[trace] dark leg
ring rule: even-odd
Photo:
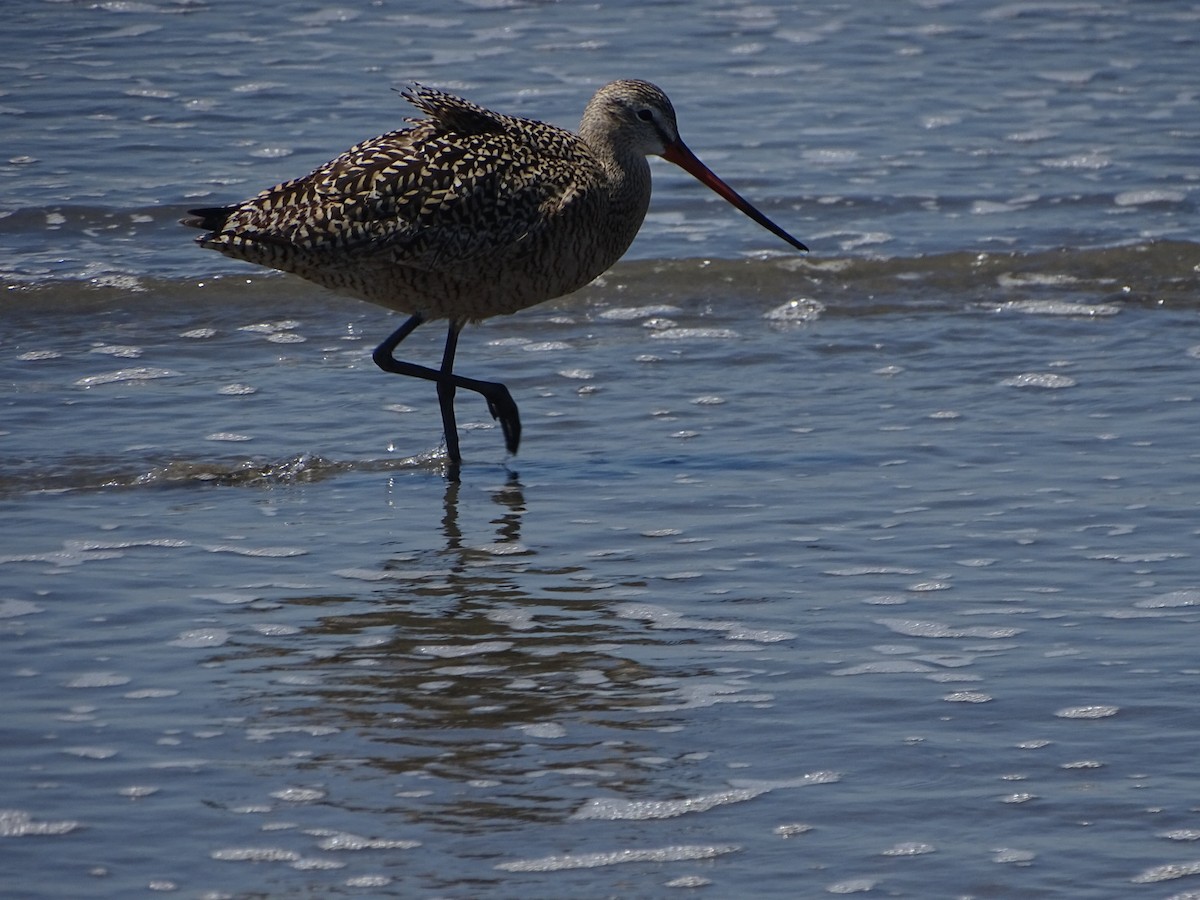
[[[441,368],[437,370],[395,359],[393,354],[400,342],[425,320],[419,315],[413,315],[374,350],[373,360],[384,371],[431,380],[437,384],[448,454],[451,461],[457,463],[461,460],[453,407],[455,389],[459,387],[481,394],[487,402],[491,415],[500,422],[508,451],[515,454],[519,445],[521,430],[518,409],[508,390],[503,384],[467,378],[451,372],[461,324],[451,321],[449,328]]]
[[[456,386],[449,378],[451,377],[459,330],[452,320],[448,330],[440,372],[441,376],[436,384],[448,457],[452,464],[460,463],[461,459],[454,407],[454,401]]]

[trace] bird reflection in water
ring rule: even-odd
[[[491,492],[490,543],[472,539],[472,516],[481,508],[473,493],[464,498],[459,482],[445,481],[440,546],[397,551],[375,571],[345,570],[349,591],[280,600],[288,608],[304,607],[300,634],[267,634],[222,661],[238,671],[236,704],[262,710],[247,717],[248,727],[267,732],[289,752],[313,759],[337,759],[411,779],[428,797],[364,797],[361,802],[392,804],[405,814],[462,825],[534,816],[560,816],[563,784],[586,782],[589,770],[606,783],[630,784],[640,781],[638,758],[660,752],[653,739],[670,720],[662,705],[682,674],[652,660],[666,636],[648,631],[642,622],[613,614],[617,599],[644,588],[641,582],[616,583],[592,575],[586,565],[548,563],[520,540],[528,505],[523,484],[512,474]],[[463,785],[480,781],[498,782],[485,798]],[[535,782],[524,776],[536,769],[548,774]],[[544,802],[530,802],[544,790]]]

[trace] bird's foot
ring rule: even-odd
[[[518,449],[521,435],[521,426],[518,408],[509,391],[503,384],[495,383],[484,395],[487,401],[489,410],[493,418],[499,422],[503,432],[507,449],[510,453],[515,455]]]

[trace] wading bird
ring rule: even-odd
[[[799,250],[808,249],[713,174],[681,141],[672,104],[661,89],[643,80],[619,80],[603,86],[586,105],[578,134],[540,122],[496,113],[450,94],[417,84],[401,94],[426,117],[408,120],[408,127],[360,143],[304,177],[282,183],[234,206],[191,210],[183,224],[206,230],[197,243],[234,258],[295,274],[320,285],[410,315],[374,352],[373,359],[382,370],[436,382],[447,456],[454,472],[462,461],[453,406],[457,387],[480,393],[502,428],[508,452],[516,454],[522,430],[517,407],[505,385],[464,377],[452,371],[459,332],[465,324],[516,311],[574,291],[603,273],[623,255],[641,226],[652,194],[648,156],[658,155],[683,168],[739,210]],[[420,323],[446,318],[449,327],[440,369],[397,360],[395,349]]]

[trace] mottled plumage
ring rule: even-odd
[[[418,85],[402,95],[427,117],[410,121],[409,127],[362,142],[306,176],[275,186],[236,206],[193,210],[183,223],[208,231],[197,242],[231,257],[292,273],[329,288],[410,314],[412,318],[375,352],[375,361],[384,369],[438,382],[448,454],[454,464],[460,459],[453,419],[453,389],[460,386],[482,393],[504,428],[509,450],[516,453],[521,428],[515,405],[502,385],[463,378],[451,372],[457,335],[464,323],[515,311],[573,291],[595,278],[620,258],[635,237],[648,207],[651,186],[647,155],[661,155],[685,168],[752,218],[801,249],[805,249],[709,172],[679,139],[674,110],[661,89],[642,81],[618,81],[605,86],[588,102],[578,134],[539,122],[495,113],[453,95]],[[440,370],[394,360],[391,352],[421,321],[449,318],[451,330]]]
[[[404,96],[429,117],[406,128],[360,143],[307,176],[278,185],[229,210],[223,221],[198,223],[214,230],[199,243],[232,257],[297,274],[318,284],[427,319],[475,320],[517,310],[577,289],[610,267],[633,241],[649,200],[649,176],[643,155],[636,190],[610,191],[609,176],[591,148],[576,134],[542,123],[494,113],[452,95],[418,86]]]

